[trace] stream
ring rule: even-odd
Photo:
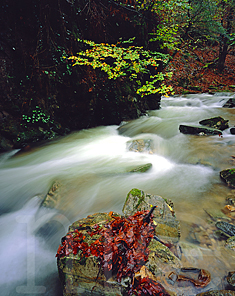
[[[230,134],[229,129],[223,131],[223,136],[200,136],[186,135],[179,132],[179,124],[196,124],[203,119],[220,116],[229,121],[229,127],[235,126],[235,109],[221,108],[229,98],[235,97],[234,93],[218,93],[214,94],[197,94],[162,98],[160,110],[150,110],[147,115],[119,126],[100,127],[79,131],[24,152],[16,150],[0,154],[0,261],[1,265],[0,294],[4,296],[36,295],[63,296],[58,277],[55,255],[61,238],[68,231],[68,226],[78,219],[93,213],[115,211],[121,213],[127,193],[133,188],[138,188],[147,193],[158,195],[173,201],[176,215],[181,225],[181,237],[182,261],[184,265],[207,269],[211,274],[212,279],[209,286],[200,290],[174,290],[179,295],[193,295],[209,289],[223,289],[225,285],[224,278],[228,272],[235,270],[235,252],[224,248],[222,243],[215,238],[210,230],[209,217],[205,210],[221,210],[226,205],[225,198],[232,191],[219,177],[219,171],[235,166],[231,156],[235,154],[235,135]],[[41,202],[53,183],[58,180],[61,184],[61,199],[56,209],[42,207]],[[151,139],[154,146],[154,154],[127,151],[127,142],[136,139]],[[203,229],[210,234],[211,242],[203,243],[192,241],[192,226]],[[142,165],[151,162],[153,167],[145,173],[125,173],[128,169]]]

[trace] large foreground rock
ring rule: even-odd
[[[180,132],[185,134],[198,135],[222,135],[222,131],[217,129],[204,126],[190,125],[180,125],[179,128]]]
[[[95,255],[83,256],[80,248],[77,253],[71,251],[63,253],[63,256],[58,256],[57,261],[59,275],[63,288],[63,296],[84,296],[93,295],[98,296],[126,295],[133,278],[127,277],[122,278],[122,281],[118,280],[116,272],[112,268],[111,273],[107,275],[107,270],[103,269],[100,263],[100,258]],[[132,189],[128,195],[123,210],[125,217],[129,217],[139,211],[151,209],[154,205],[158,207],[153,212],[154,219],[151,223],[156,225],[156,229],[155,233],[160,236],[167,237],[176,242],[179,238],[179,222],[176,220],[173,209],[162,197],[146,194],[142,191],[137,189]],[[168,292],[161,285],[156,282],[157,278],[161,277],[165,277],[172,271],[177,272],[178,269],[182,267],[179,259],[171,251],[168,247],[154,237],[153,236],[148,247],[149,253],[144,265],[140,266],[140,271],[135,274],[134,278],[141,277],[148,277],[155,281],[162,291],[162,296],[169,296]],[[114,222],[125,218],[117,213],[109,212],[111,213],[96,213],[73,223],[69,228],[67,235],[61,241],[63,245],[68,244],[76,243],[79,234],[79,243],[85,250],[86,246],[97,245],[101,236],[96,230],[105,229],[106,234],[107,223]],[[131,238],[133,234],[130,228],[130,232],[123,234],[126,239]],[[130,265],[139,260],[140,253],[138,252],[133,256],[137,256]],[[121,238],[120,243],[116,248],[121,249],[124,238]],[[108,245],[104,242],[103,247],[104,253]],[[127,258],[124,251],[122,258]],[[57,251],[60,252],[62,244]],[[113,265],[118,264],[111,261]],[[143,231],[146,229],[144,225]]]

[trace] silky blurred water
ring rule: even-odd
[[[204,209],[221,209],[225,204],[225,197],[231,190],[219,178],[219,170],[234,167],[230,157],[234,154],[235,136],[230,134],[229,129],[223,132],[223,137],[215,136],[205,137],[186,135],[179,133],[179,124],[197,124],[200,120],[216,116],[221,116],[229,121],[230,127],[235,125],[235,110],[221,107],[231,97],[235,95],[225,93],[216,95],[204,94],[162,98],[160,110],[149,111],[147,115],[120,126],[99,127],[77,132],[26,152],[13,151],[0,155],[0,232],[1,242],[0,246],[1,266],[0,289],[2,295],[39,295],[58,296],[62,294],[58,278],[55,255],[61,238],[67,231],[68,225],[78,219],[95,212],[114,211],[121,212],[127,193],[133,188],[138,188],[146,192],[168,198],[174,202],[176,214],[181,223],[182,235],[181,241],[186,263],[195,267],[206,268],[212,273],[213,279],[210,288],[219,287],[221,279],[227,271],[235,268],[233,251],[227,252],[219,246],[212,249],[202,248],[187,241],[189,223],[205,224],[208,219]],[[61,199],[56,209],[49,209],[40,206],[43,198],[55,180],[61,183]],[[151,139],[154,147],[154,154],[132,152],[127,150],[127,142],[136,139]],[[152,167],[147,173],[125,173],[130,169],[146,163],[152,163]]]

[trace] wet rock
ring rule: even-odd
[[[235,98],[232,98],[228,99],[228,101],[222,106],[225,108],[234,108],[235,106]]]
[[[45,197],[41,205],[42,206],[50,208],[57,208],[58,205],[61,198],[60,191],[61,187],[61,183],[59,181],[55,181],[52,185]]]
[[[229,128],[228,121],[230,120],[226,120],[219,116],[220,117],[215,117],[199,121],[199,124],[207,126],[213,128],[218,129],[222,131],[228,128]]]
[[[232,286],[235,287],[235,271],[231,271],[233,272],[229,272],[227,278],[226,278],[228,283]]]
[[[233,167],[232,169],[228,169],[220,171],[220,175],[221,179],[222,179],[226,182],[229,187],[234,188],[235,188],[235,170]]]
[[[197,294],[196,296],[235,296],[235,291],[225,290],[212,290],[214,291],[209,291],[202,293]]]
[[[199,135],[222,135],[222,131],[214,128],[192,125],[180,125],[179,128],[180,132],[184,134]]]
[[[233,128],[230,128],[230,133],[234,135],[235,135],[235,127],[231,127]]]
[[[146,264],[147,268],[151,270],[155,276],[157,276],[164,273],[165,274],[169,272],[177,271],[178,269],[182,267],[181,261],[170,251],[168,247],[161,243],[153,239],[150,243],[148,247],[150,251],[148,258],[148,260]]]
[[[222,221],[220,221],[215,224],[218,229],[222,231],[226,234],[230,236],[235,236],[235,225],[233,225],[233,224]]]
[[[153,195],[149,194],[146,194],[142,191],[138,189],[132,189],[128,194],[123,208],[123,212],[125,216],[131,215],[137,211],[150,210],[154,206],[158,206],[153,212],[153,219],[156,226],[155,231],[156,235],[165,238],[169,239],[173,242],[178,242],[180,235],[180,225],[178,220],[176,219],[173,207],[172,202],[168,202],[160,196]]]
[[[226,240],[225,247],[228,249],[235,251],[235,236],[232,236]]]
[[[151,262],[155,262],[160,260],[163,263],[171,263],[171,268],[173,265],[176,269],[181,267],[181,262],[178,257],[177,257],[172,253],[168,247],[154,239],[152,239],[148,247],[150,251],[150,254],[148,260],[148,264],[150,264],[152,266]],[[153,263],[154,265],[156,264],[154,263]]]
[[[133,169],[127,171],[127,172],[136,173],[136,172],[138,173],[142,173],[146,172],[151,169],[152,165],[151,163],[147,163],[147,164],[140,166],[137,167]]]
[[[153,141],[150,139],[138,139],[136,140],[128,141],[127,144],[127,148],[129,151],[140,152],[146,152],[150,154],[153,154]]]
[[[212,245],[211,238],[209,236],[208,230],[203,228],[203,227],[199,225],[193,224],[190,230],[189,235],[189,239],[196,243],[200,244],[201,245],[211,246]]]

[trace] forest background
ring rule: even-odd
[[[102,125],[119,124],[124,120],[134,119],[144,114],[150,109],[159,109],[161,95],[224,91],[235,91],[235,0],[154,0],[150,1],[140,0],[2,0],[0,14],[0,151],[26,147],[30,144],[54,138],[72,131]]]

